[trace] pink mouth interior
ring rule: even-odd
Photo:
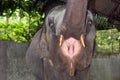
[[[80,49],[81,49],[81,45],[79,40],[77,40],[74,38],[71,37],[69,38],[64,41],[63,42],[62,46],[61,47],[64,55],[71,58],[79,53]]]
[[[74,52],[74,45],[70,45],[68,49],[68,52],[71,56]]]

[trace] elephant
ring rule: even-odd
[[[45,19],[44,23],[42,27],[34,36],[26,53],[26,61],[28,65],[36,79],[37,80],[88,80],[89,78],[89,73],[90,65],[92,58],[93,54],[95,51],[95,35],[96,31],[95,26],[95,22],[92,13],[88,10],[87,9],[87,0],[68,0],[67,4],[65,5],[61,5],[54,8],[49,12]]]

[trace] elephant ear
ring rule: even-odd
[[[43,28],[41,28],[34,36],[32,39],[32,40],[26,53],[26,60],[27,64],[30,68],[31,72],[32,72],[36,79],[37,80],[43,80],[44,65],[42,64],[44,64],[43,59],[43,58],[45,54],[43,53],[47,53],[42,51],[48,51],[46,49],[46,45],[43,44],[43,40],[44,42],[45,40],[43,35],[45,35]]]
[[[38,56],[39,58],[43,58],[45,56],[47,49],[46,51],[47,47],[46,49],[47,45],[46,47],[47,43],[45,39],[45,33],[43,28],[42,28],[36,33],[35,33],[34,37],[33,37],[28,49],[27,50],[26,54],[27,56],[28,58],[30,54],[35,55],[33,56]],[[27,55],[27,54],[28,54],[29,55]]]

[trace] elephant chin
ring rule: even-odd
[[[60,39],[60,45],[62,53],[63,56],[67,58],[68,62],[68,72],[70,76],[74,76],[75,70],[74,61],[74,57],[78,55],[81,50],[82,45],[81,45],[80,41],[72,37],[67,38],[69,39],[63,40],[63,35]]]

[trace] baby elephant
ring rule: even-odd
[[[26,60],[30,68],[36,79],[37,80],[88,80],[89,78],[89,72],[92,56],[95,50],[95,28],[94,21],[92,13],[85,8],[87,5],[83,5],[83,3],[85,4],[85,0],[72,0],[68,0],[68,1],[67,5],[63,6],[58,6],[51,10],[48,15],[47,15],[44,23],[41,29],[35,34],[27,51],[26,56]],[[80,8],[80,10],[78,9],[76,8]],[[79,10],[79,11],[75,11],[75,10]],[[82,13],[81,11],[82,9],[83,11]],[[82,2],[80,3],[79,1],[80,1]],[[77,7],[74,6],[79,6]]]

